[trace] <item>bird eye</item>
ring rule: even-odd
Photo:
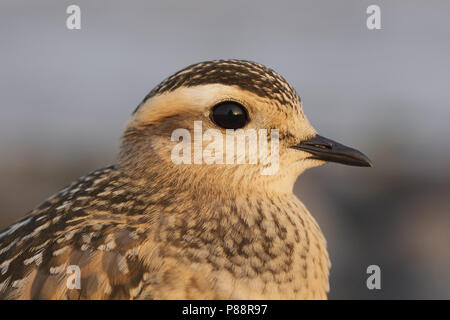
[[[219,126],[226,129],[238,129],[244,127],[249,120],[247,110],[241,105],[233,101],[226,101],[220,103],[213,107],[212,111],[211,116],[212,121]]]

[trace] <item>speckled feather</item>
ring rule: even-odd
[[[223,199],[211,202],[207,207],[201,199],[192,200],[187,192],[160,193],[158,188],[143,190],[116,168],[110,167],[87,175],[42,204],[13,228],[7,229],[1,234],[0,261],[0,298],[45,299],[85,299],[178,298],[182,299],[203,298],[324,298],[325,291],[312,292],[308,286],[327,281],[329,263],[326,255],[313,254],[323,252],[325,243],[314,220],[296,198],[291,198],[280,207],[278,199],[271,196],[255,202],[242,199]],[[81,290],[67,290],[65,269],[70,265],[78,265],[81,269]],[[178,203],[183,203],[183,210],[179,209]]]
[[[135,111],[150,98],[156,95],[177,89],[182,86],[187,87],[216,83],[235,86],[254,93],[258,96],[278,100],[282,105],[294,107],[296,102],[300,99],[296,92],[283,77],[271,69],[261,64],[249,61],[229,59],[231,60],[215,60],[198,63],[189,66],[172,75],[155,87],[144,99]]]
[[[278,192],[265,187],[286,179],[296,181],[284,172],[256,183],[261,188],[245,187],[252,178],[250,167],[237,167],[221,171],[223,167],[197,166],[195,174],[190,171],[193,167],[176,167],[166,159],[170,149],[162,139],[174,128],[162,117],[159,124],[142,125],[146,113],[134,114],[135,120],[125,129],[119,164],[92,172],[81,178],[46,201],[19,222],[0,232],[0,299],[280,299],[324,299],[328,290],[329,261],[324,237],[314,219],[300,201],[290,192]],[[270,108],[290,104],[297,116],[300,101],[293,90],[282,78],[265,67],[245,61],[231,60],[204,63],[191,67],[169,78],[153,90],[144,101],[173,90],[175,95],[178,88],[202,85],[221,80],[220,73],[226,78],[228,74],[214,71],[235,68],[239,68],[238,79],[248,79],[239,84],[234,80],[225,84],[239,87],[239,94],[247,95],[251,93],[268,101],[275,101]],[[66,269],[71,264],[81,268],[81,289],[68,289]],[[249,174],[249,180],[240,177],[234,182],[227,177]],[[290,132],[284,132],[281,139],[295,139]],[[209,70],[201,82],[198,70]],[[171,121],[178,121],[178,116],[171,116]],[[307,126],[304,136],[312,132]],[[284,109],[281,118],[285,119],[287,114]],[[253,89],[244,87],[253,83]],[[293,158],[290,153],[284,159]]]

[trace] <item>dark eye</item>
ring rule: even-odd
[[[228,129],[238,129],[244,127],[249,120],[247,110],[243,106],[238,103],[231,101],[225,101],[227,102],[222,102],[213,107],[211,117],[214,123],[223,128]]]

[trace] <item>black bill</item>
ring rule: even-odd
[[[316,159],[326,161],[339,163],[353,166],[370,167],[374,167],[369,159],[369,158],[359,151],[319,135],[316,135],[314,138],[304,141],[297,145],[292,146],[292,148],[301,150],[309,153],[312,155],[309,159]]]

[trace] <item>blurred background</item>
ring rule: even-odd
[[[87,172],[115,162],[121,132],[128,117],[145,95],[165,77],[192,63],[216,58],[240,58],[260,62],[279,72],[296,88],[303,101],[305,113],[320,134],[360,149],[372,159],[375,169],[365,169],[331,164],[310,170],[298,179],[295,191],[317,219],[326,236],[332,262],[330,299],[450,299],[450,89],[450,1],[381,1],[264,1],[233,0],[223,1],[105,1],[44,1],[2,0],[0,7],[0,138],[0,230],[8,226],[56,191]],[[366,7],[375,3],[381,7],[381,30],[368,30],[366,26]],[[71,3],[81,6],[81,30],[68,30],[66,9]],[[366,268],[373,263],[381,267],[381,290],[368,290]]]

